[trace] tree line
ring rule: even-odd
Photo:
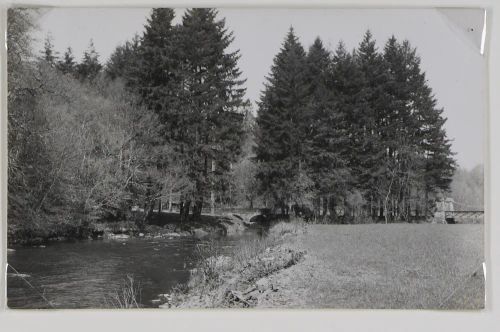
[[[318,38],[306,53],[292,30],[287,35],[280,51],[276,56],[255,117],[245,96],[244,80],[238,67],[239,51],[230,51],[234,36],[214,9],[186,9],[180,24],[173,24],[175,11],[168,8],[152,9],[143,33],[117,47],[105,64],[101,64],[92,40],[78,63],[69,47],[62,56],[55,52],[51,39],[47,37],[42,52],[33,52],[31,33],[37,28],[34,10],[10,9],[8,15],[8,202],[9,232],[28,237],[44,231],[47,236],[61,234],[80,236],[94,221],[131,219],[131,207],[136,206],[143,212],[136,222],[143,226],[162,203],[177,204],[182,222],[199,219],[203,209],[214,212],[216,206],[248,207],[310,205],[318,218],[356,217],[371,218],[383,216],[392,220],[409,219],[412,209],[423,216],[428,214],[431,201],[439,190],[448,190],[455,165],[443,125],[445,121],[421,69],[419,57],[407,41],[400,43],[393,37],[386,44],[382,53],[378,51],[369,31],[355,51],[347,52],[342,42],[332,54]]]
[[[306,52],[291,28],[274,62],[259,103],[257,121],[255,157],[261,193],[271,202],[281,207],[284,213],[291,204],[311,206],[319,219],[329,218],[335,220],[340,217],[352,220],[410,220],[414,217],[429,217],[436,193],[449,191],[455,165],[451,145],[444,128],[445,119],[420,66],[420,58],[407,40],[400,42],[393,36],[385,43],[383,50],[379,51],[370,31],[366,32],[358,47],[349,53],[341,41],[334,52],[328,51],[318,37]]]

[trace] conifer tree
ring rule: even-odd
[[[42,59],[51,66],[53,67],[56,65],[57,57],[57,53],[54,49],[54,45],[52,43],[52,38],[50,34],[48,34],[44,42],[44,48],[42,52]]]
[[[342,110],[335,106],[332,88],[333,79],[331,58],[329,51],[325,49],[321,41],[318,37],[311,46],[307,55],[307,62],[310,88],[309,113],[308,127],[306,131],[306,157],[309,173],[315,187],[314,208],[317,216],[319,212],[320,202],[323,203],[323,217],[325,217],[329,201],[332,208],[345,189],[345,181],[349,176],[345,159],[341,152],[345,143],[345,116]],[[331,210],[331,214],[334,219],[336,214]]]
[[[148,167],[152,170],[152,176],[146,177],[142,180],[150,184],[149,198],[158,197],[165,187],[172,177],[171,174],[176,172],[179,165],[174,165],[175,156],[168,141],[172,139],[172,122],[169,114],[176,110],[176,100],[178,99],[179,89],[177,82],[175,56],[174,51],[178,48],[174,45],[175,39],[175,28],[172,23],[174,16],[174,10],[170,8],[153,8],[147,21],[142,38],[135,36],[132,40],[117,48],[111,56],[106,67],[106,73],[112,80],[121,77],[127,88],[138,97],[139,103],[151,111],[157,114],[157,118],[161,127],[161,134],[151,147],[153,156],[150,160]],[[148,199],[149,208],[151,212],[156,199]],[[169,198],[172,199],[171,187]]]
[[[175,16],[174,10],[170,8],[154,8],[145,26],[145,31],[142,37],[139,50],[139,56],[137,69],[134,74],[135,82],[129,80],[129,85],[135,86],[144,104],[150,109],[159,114],[162,122],[166,122],[165,116],[177,97],[178,91],[176,79],[176,71],[177,61],[175,53],[178,49],[175,43],[175,28],[172,22]],[[132,44],[129,51],[124,51],[129,54],[135,48]]]
[[[91,38],[88,49],[84,52],[83,59],[81,63],[77,65],[77,71],[79,79],[83,81],[91,81],[98,75],[102,68],[102,66],[99,61],[99,54],[96,52],[94,44]]]
[[[307,80],[308,75],[305,51],[291,27],[279,52],[275,57],[272,68],[259,104],[256,138],[256,159],[259,165],[259,170],[257,176],[260,181],[262,193],[282,206],[294,200],[299,200],[311,185],[310,181],[307,177],[305,158],[304,143],[306,136],[308,101],[310,90]]]
[[[370,30],[367,30],[362,41],[356,51],[356,60],[363,77],[362,89],[364,102],[361,104],[362,110],[362,115],[360,118],[363,136],[361,136],[363,149],[360,152],[358,160],[358,178],[359,188],[364,194],[366,201],[369,202],[369,213],[373,218],[377,212],[375,208],[377,202],[376,185],[378,176],[383,172],[384,166],[383,159],[385,152],[385,147],[382,141],[384,120],[389,109],[387,104],[389,100],[386,91],[386,86],[388,79],[387,66],[382,55],[378,51],[375,45],[375,41],[372,37]]]
[[[410,214],[412,199],[416,205],[424,205],[424,215],[428,215],[429,206],[428,202],[429,196],[440,190],[448,190],[455,166],[450,144],[443,127],[446,120],[441,116],[442,110],[436,109],[436,102],[426,81],[425,76],[420,67],[420,59],[416,54],[416,49],[412,48],[408,41],[398,42],[394,36],[388,40],[384,50],[384,55],[388,68],[389,80],[386,86],[390,101],[388,105],[389,112],[385,118],[384,129],[384,143],[388,152],[386,160],[395,180],[391,195],[394,203],[391,212],[393,217],[407,219]],[[416,195],[416,199],[411,198]]]
[[[361,190],[360,181],[360,174],[362,174],[361,158],[363,151],[365,142],[364,137],[365,133],[364,116],[366,112],[366,101],[364,87],[364,78],[354,55],[346,50],[342,41],[340,41],[333,57],[332,76],[332,90],[334,102],[334,111],[338,118],[337,130],[340,140],[338,146],[338,152],[347,166],[348,171],[348,175],[343,178],[344,182],[342,199],[345,201],[352,190]]]
[[[217,10],[196,8],[186,10],[180,29],[181,57],[182,61],[180,70],[182,74],[180,100],[182,105],[173,123],[181,131],[174,141],[187,168],[187,173],[193,185],[192,191],[185,194],[186,201],[193,200],[193,218],[199,218],[203,204],[210,191],[212,210],[214,206],[214,190],[229,173],[231,163],[235,162],[237,156],[240,152],[243,133],[243,115],[240,110],[245,104],[244,98],[245,89],[241,86],[245,83],[240,77],[241,73],[238,67],[239,51],[231,52],[227,50],[233,40],[233,35],[225,29],[225,20],[217,20]]]
[[[68,47],[64,54],[63,59],[59,60],[57,64],[57,67],[62,73],[67,74],[74,74],[76,69],[76,64],[74,60],[74,58],[71,47]]]
[[[429,203],[429,196],[441,191],[447,193],[450,189],[451,182],[456,168],[456,162],[453,157],[454,155],[451,148],[451,142],[448,138],[444,126],[447,119],[442,116],[443,109],[437,107],[437,101],[426,81],[425,74],[420,69],[420,60],[418,56],[413,57],[413,70],[419,74],[415,76],[414,81],[416,82],[411,93],[413,106],[417,110],[414,114],[418,129],[415,135],[417,139],[415,143],[417,145],[420,156],[422,168],[422,173],[421,178],[424,185],[418,186],[424,190],[424,214],[428,215],[430,206]]]
[[[131,41],[126,41],[124,45],[119,45],[110,56],[105,69],[107,75],[113,80],[120,77],[124,80],[128,87],[135,87],[137,71],[140,66],[140,39],[138,35],[135,35]]]

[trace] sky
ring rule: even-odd
[[[445,127],[459,166],[469,169],[484,162],[486,130],[485,122],[487,106],[487,58],[481,54],[482,12],[470,10],[404,9],[225,9],[219,9],[219,18],[226,18],[226,28],[234,32],[235,39],[230,50],[239,49],[241,54],[239,65],[246,79],[247,97],[254,103],[258,100],[275,56],[278,52],[288,30],[292,26],[306,50],[316,37],[320,37],[329,49],[334,50],[341,39],[349,50],[357,47],[366,30],[370,28],[380,50],[392,34],[399,40],[408,39],[421,58],[421,66],[438,101],[438,106],[444,108],[444,116],[448,119]],[[38,20],[39,29],[34,35],[37,40],[35,47],[41,50],[45,36],[50,34],[56,51],[62,55],[67,47],[71,46],[78,61],[92,39],[102,62],[106,61],[116,47],[130,39],[137,33],[141,34],[151,9],[143,8],[65,8],[43,10]],[[183,9],[176,9],[176,23],[181,21]]]

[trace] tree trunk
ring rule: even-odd
[[[211,215],[215,215],[215,194],[212,188],[210,195],[210,213]]]
[[[192,201],[188,200],[185,202],[181,202],[180,211],[180,219],[181,223],[187,222],[188,221],[189,213],[191,202]]]
[[[428,213],[428,191],[426,187],[425,191],[424,206],[424,216],[427,221]]]
[[[168,208],[169,212],[172,212],[173,204],[172,205],[173,196],[172,187],[170,187],[169,192],[169,199]]]
[[[327,214],[328,206],[328,202],[327,198],[323,198],[322,201],[322,210],[323,208],[322,212],[321,219],[324,220]]]
[[[320,205],[319,198],[315,198],[313,201],[314,218],[316,222],[319,218],[320,214]]]
[[[158,200],[158,213],[160,214],[162,211],[162,201],[160,197]]]
[[[146,224],[149,222],[154,211],[155,202],[154,200],[151,202],[146,202],[144,205],[144,212],[142,221],[138,226],[140,231],[144,230]]]
[[[420,195],[418,195],[415,203],[415,216],[417,220],[419,219],[420,215]]]
[[[214,185],[213,180],[211,184],[210,201],[210,213],[211,215],[215,215],[215,200]],[[212,178],[215,171],[215,161],[213,160],[212,159],[211,164]]]
[[[388,204],[389,202],[387,198],[386,198],[384,202],[384,206],[383,207],[385,223],[387,224],[389,221]]]
[[[197,199],[194,204],[193,209],[192,217],[194,221],[200,220],[202,211],[203,203],[203,199]]]
[[[330,196],[329,201],[329,209],[332,222],[337,222],[337,215],[335,207],[335,200],[333,196]]]

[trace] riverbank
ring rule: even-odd
[[[360,309],[379,308],[410,309],[484,309],[484,277],[482,267],[484,257],[482,225],[399,224],[381,225],[299,225],[292,221],[272,228],[268,239],[261,239],[259,243],[244,244],[232,256],[206,260],[192,274],[188,284],[165,296],[164,308],[204,307],[311,308],[347,308]],[[240,254],[247,251],[253,252],[247,256]]]
[[[293,220],[289,222],[279,222],[268,230],[267,234],[258,238],[254,238],[241,242],[229,255],[221,255],[217,246],[209,241],[201,244],[197,247],[198,261],[196,268],[192,270],[189,282],[176,288],[169,294],[164,294],[159,297],[164,303],[160,308],[210,308],[233,307],[255,307],[272,292],[278,291],[277,287],[268,281],[271,275],[297,264],[303,260],[305,252],[297,249],[294,243],[297,238],[306,232],[306,224],[299,220]]]
[[[8,224],[8,245],[42,245],[51,242],[58,242],[70,240],[107,238],[112,239],[121,239],[133,237],[160,238],[167,238],[183,236],[192,236],[196,238],[202,238],[210,236],[233,235],[241,233],[251,225],[250,219],[251,215],[222,214],[218,215],[202,215],[200,219],[181,223],[179,214],[171,212],[155,213],[147,224],[140,228],[134,219],[117,221],[94,221],[90,222],[76,221],[62,221],[55,223],[45,224],[41,223],[29,228],[16,226],[15,222]]]

